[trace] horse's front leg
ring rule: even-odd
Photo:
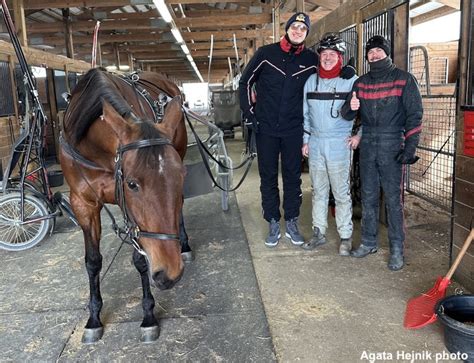
[[[158,339],[160,331],[157,319],[154,314],[155,301],[151,292],[148,267],[145,257],[135,250],[133,256],[133,261],[136,268],[140,274],[141,278],[143,292],[142,305],[144,316],[141,326],[141,342],[152,342]]]
[[[181,255],[184,262],[189,262],[193,260],[194,260],[194,254],[190,247],[188,243],[188,236],[185,229],[184,222],[183,210],[181,209],[179,228],[179,235],[181,247]]]
[[[100,319],[100,314],[103,304],[100,289],[100,274],[102,266],[102,256],[100,252],[101,221],[100,220],[100,205],[91,205],[76,196],[71,195],[71,201],[73,206],[74,212],[83,231],[85,248],[85,264],[89,279],[90,298],[89,299],[89,318],[85,327],[81,342],[88,344],[96,342],[103,336],[103,326]]]

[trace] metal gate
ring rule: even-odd
[[[357,59],[357,49],[358,47],[356,26],[352,26],[341,31],[340,36],[346,43],[346,51],[343,56],[343,64],[347,64],[350,58],[354,58],[355,63],[354,65],[356,69],[358,68]]]
[[[384,37],[389,41],[393,48],[392,40],[393,38],[393,24],[394,18],[392,9],[388,11],[374,17],[364,20],[363,25],[363,44],[367,43],[368,39],[375,35],[380,35]],[[359,74],[366,74],[369,70],[368,62],[366,60],[363,65],[363,71]]]
[[[425,48],[420,46],[410,47],[410,55],[409,70],[417,79],[422,95],[424,113],[423,118],[423,129],[417,153],[421,160],[407,168],[406,190],[429,202],[449,211],[451,210],[452,200],[454,161],[456,142],[455,128],[456,124],[456,97],[452,95],[432,95],[431,90],[436,78],[430,68],[434,68]],[[446,83],[446,77],[442,77],[440,83]],[[438,67],[444,72],[444,67]]]
[[[456,98],[453,96],[435,95],[427,96],[422,96],[424,112],[423,121],[423,129],[419,146],[416,154],[421,158],[417,163],[408,167],[407,172],[406,188],[409,192],[418,196],[446,210],[451,210],[452,200],[453,178],[455,147]]]

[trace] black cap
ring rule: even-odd
[[[368,53],[370,49],[376,48],[380,48],[384,50],[387,56],[390,56],[391,52],[391,45],[389,41],[387,39],[380,35],[377,35],[373,36],[368,40],[366,44],[365,51],[366,59]]]
[[[287,32],[292,23],[297,22],[301,22],[305,24],[307,26],[308,30],[307,32],[309,33],[311,22],[310,24],[310,19],[308,15],[302,12],[299,12],[290,17],[290,18],[287,22],[285,28],[285,32]]]

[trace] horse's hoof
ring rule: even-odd
[[[193,261],[195,257],[193,251],[189,251],[187,252],[183,252],[181,253],[182,259],[184,262],[188,262]]]
[[[100,327],[96,328],[85,328],[84,331],[82,338],[82,343],[86,344],[90,344],[94,343],[98,341],[102,338],[103,334],[103,327]]]
[[[152,326],[150,327],[141,327],[141,342],[146,343],[150,343],[155,341],[159,338],[160,330],[159,326]]]

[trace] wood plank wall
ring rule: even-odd
[[[474,20],[472,20],[471,15],[474,11],[472,1],[468,0],[461,0],[461,6],[462,12],[461,19],[461,38],[459,46],[459,93],[457,129],[457,143],[455,177],[454,210],[454,217],[452,241],[452,262],[456,258],[468,234],[474,223],[474,157],[467,155],[464,151],[464,116],[466,111],[462,105],[468,105],[471,113],[474,112],[474,105],[469,105],[472,102],[466,100],[466,91],[468,86],[469,50],[473,45],[472,32],[471,27],[474,27]],[[463,259],[454,276],[455,279],[472,292],[474,292],[474,244],[471,245]],[[470,59],[470,66],[474,66],[474,59]]]

